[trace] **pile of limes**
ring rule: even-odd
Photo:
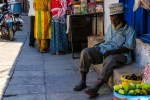
[[[146,95],[150,94],[150,84],[146,83],[136,84],[125,82],[120,83],[122,84],[114,85],[114,90],[118,93],[124,95],[129,95],[127,94],[132,95]]]

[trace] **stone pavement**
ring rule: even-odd
[[[29,34],[29,18],[26,16],[22,16],[22,17],[24,21],[24,26],[23,26],[21,31],[17,31],[15,36],[15,40],[14,41],[10,41],[5,39],[0,39],[0,99],[3,100],[113,100],[113,94],[105,84],[102,88],[101,87],[100,94],[102,94],[95,98],[89,97],[88,95],[84,94],[84,91],[78,92],[73,91],[74,86],[79,82],[80,75],[78,71],[79,63],[79,59],[72,59],[72,55],[71,54],[63,55],[52,55],[49,53],[42,53],[38,52],[37,48],[30,48],[28,47],[29,39],[28,40]],[[97,75],[96,73],[91,71],[88,75],[87,82],[88,88],[92,86],[97,80]]]

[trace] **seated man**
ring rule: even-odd
[[[136,33],[134,29],[132,29],[132,27],[128,25],[124,19],[123,8],[123,4],[121,3],[114,3],[116,4],[111,4],[109,5],[110,13],[110,17],[111,23],[106,34],[105,35],[105,41],[102,43],[98,45],[91,48],[86,48],[82,50],[80,57],[80,66],[79,70],[81,74],[81,78],[80,82],[76,87],[75,85],[74,91],[80,91],[86,88],[86,77],[89,70],[91,64],[99,64],[103,63],[103,68],[100,77],[98,81],[94,87],[85,91],[85,93],[91,96],[96,96],[97,93],[99,89],[103,84],[108,82],[108,80],[113,73],[113,70],[124,64],[127,64],[131,62],[132,61],[131,54],[131,49],[132,51],[135,47]],[[104,56],[104,61],[103,59]]]

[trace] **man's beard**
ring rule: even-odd
[[[116,26],[115,27],[112,23],[112,28],[115,30],[117,30],[122,27],[123,27],[123,22],[121,22]]]

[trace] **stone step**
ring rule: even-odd
[[[113,74],[110,78],[107,84],[108,84],[111,89],[113,89],[113,86],[116,84],[120,84],[121,82],[121,75],[129,73],[129,74],[132,73],[130,74],[135,73],[139,73],[143,71],[144,68],[145,67],[138,64],[133,62],[133,63],[122,66],[121,66],[113,71]],[[98,64],[96,65],[91,65],[98,74],[99,75],[100,75],[103,67],[103,64]]]

